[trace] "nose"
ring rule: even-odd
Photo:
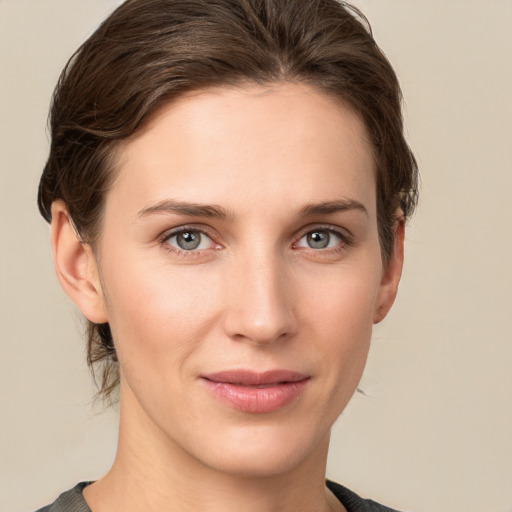
[[[266,345],[291,336],[297,332],[297,321],[293,300],[293,287],[284,262],[274,255],[262,255],[258,257],[253,254],[242,259],[233,268],[225,288],[227,295],[226,300],[229,305],[225,311],[224,326],[226,334],[233,339],[259,345]]]

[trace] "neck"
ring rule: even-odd
[[[84,496],[93,512],[132,512],[143,510],[154,512],[174,511],[193,512],[200,510],[207,512],[300,512],[344,511],[343,507],[325,487],[325,470],[329,436],[321,440],[313,452],[297,465],[287,471],[277,472],[270,471],[256,475],[230,473],[207,466],[175,443],[143,413],[135,422],[133,415],[124,414],[123,399],[121,407],[118,449],[115,461],[107,475],[84,490]]]

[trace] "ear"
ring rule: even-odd
[[[394,240],[393,249],[388,262],[384,268],[377,299],[373,322],[375,324],[381,322],[386,316],[394,303],[397,293],[398,286],[401,276],[404,257],[404,246],[405,220],[402,214],[397,219],[393,227],[394,235]]]
[[[106,311],[105,301],[99,277],[97,262],[90,246],[81,241],[74,227],[66,206],[62,200],[57,200],[52,203],[51,212],[52,217],[51,228],[51,239],[55,270],[62,288],[89,321],[100,324],[108,321]]]

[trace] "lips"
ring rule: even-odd
[[[276,411],[298,400],[304,391],[310,379],[308,375],[297,372],[285,370],[274,370],[263,372],[256,372],[244,370],[234,370],[208,374],[200,376],[206,388],[214,397],[227,406],[244,412],[255,413],[268,413]]]

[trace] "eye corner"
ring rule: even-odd
[[[297,239],[292,245],[292,248],[298,250],[305,250],[320,254],[332,253],[341,251],[354,244],[354,236],[346,230],[338,227],[325,226],[315,226],[302,230]],[[319,235],[315,240],[315,235]]]
[[[175,255],[183,257],[195,257],[200,255],[204,255],[206,251],[218,250],[224,247],[217,242],[212,234],[206,229],[202,227],[186,225],[177,227],[166,231],[159,237],[158,241],[160,246],[167,251]]]

